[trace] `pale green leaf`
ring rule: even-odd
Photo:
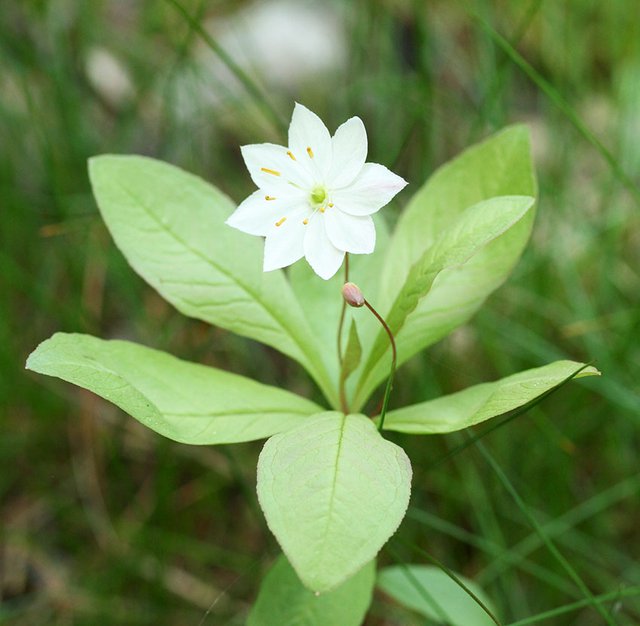
[[[444,572],[437,567],[429,566],[409,565],[386,567],[379,572],[377,586],[402,605],[417,612],[438,624],[448,624],[448,626],[495,626],[495,622],[477,602],[473,597]],[[458,575],[461,582],[495,615],[495,610],[484,592],[473,582]]]
[[[485,140],[466,149],[459,155],[439,168],[415,194],[401,216],[393,235],[384,269],[381,295],[387,301],[393,299],[404,283],[412,266],[438,238],[441,232],[447,229],[467,207],[497,196],[518,195],[535,196],[537,191],[531,156],[530,134],[526,126],[516,125],[506,128]],[[525,227],[521,227],[527,240],[531,225],[531,220]]]
[[[515,195],[536,196],[536,185],[531,154],[529,131],[525,126],[511,126],[471,148],[437,170],[415,195],[401,216],[393,236],[385,262],[379,299],[371,301],[383,315],[387,314],[413,265],[458,218],[467,207],[496,196]],[[454,329],[469,320],[489,295],[505,281],[524,249],[532,228],[534,211],[530,210],[526,216],[493,241],[461,267],[444,270],[437,278],[432,288],[409,316],[397,340],[400,363],[442,338]],[[382,360],[373,372],[368,372],[369,382],[359,395],[361,402],[388,374],[388,365]]]
[[[183,313],[270,345],[297,360],[308,370],[327,396],[335,402],[335,385],[330,382],[318,345],[303,313],[282,271],[262,272],[262,241],[225,225],[225,220],[235,207],[229,198],[201,179],[168,164],[145,157],[104,155],[90,159],[89,172],[94,193],[104,220],[118,246],[133,268],[167,300]]]
[[[248,617],[247,626],[359,626],[363,621],[372,598],[373,587],[375,582],[375,561],[370,562],[353,576],[334,589],[319,595],[304,587],[293,569],[284,556],[280,556],[266,576],[262,583],[258,597]]]
[[[419,259],[411,268],[403,286],[385,319],[395,338],[399,348],[407,344],[402,343],[404,326],[407,319],[415,310],[419,303],[429,292],[435,280],[443,270],[464,265],[467,261],[524,217],[534,204],[534,198],[526,196],[502,196],[483,201],[464,210],[457,219],[442,232],[435,242]],[[355,403],[356,408],[363,404],[379,381],[379,370],[382,366],[388,372],[388,363],[379,364],[389,348],[389,341],[386,332],[380,330],[369,355],[364,370],[364,377],[360,384]],[[400,348],[399,352],[399,363],[406,357]]]
[[[401,522],[409,502],[411,475],[410,462],[402,449],[381,437],[371,420],[362,415],[344,415],[337,412],[325,412],[305,421],[303,425],[269,439],[262,450],[258,465],[258,496],[268,524],[304,585],[314,591],[327,591],[342,583],[376,555]]]
[[[233,374],[205,366],[183,361],[163,352],[125,341],[113,340],[107,341],[86,335],[58,333],[41,344],[27,359],[27,368],[39,373],[57,377],[89,390],[112,402],[151,429],[173,440],[191,444],[217,444],[256,440],[286,430],[302,423],[320,409],[317,405],[297,395]]]
[[[389,412],[385,420],[385,429],[414,434],[448,433],[469,427],[522,406],[562,383],[582,368],[575,378],[600,374],[596,369],[574,361],[562,360],[537,368],[524,371],[493,382],[476,385],[455,393]]]
[[[342,370],[342,377],[345,381],[358,366],[360,362],[362,354],[362,348],[356,325],[354,320],[352,320],[349,331],[348,342],[344,354]]]

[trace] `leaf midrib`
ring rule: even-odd
[[[332,521],[334,508],[335,494],[337,488],[341,451],[344,438],[344,432],[346,424],[347,416],[342,414],[340,428],[338,438],[338,444],[335,457],[334,470],[332,482],[329,497],[329,507],[324,531],[321,543],[323,547],[326,545],[327,539]],[[326,554],[326,550],[323,549],[321,553],[320,562],[322,563]]]

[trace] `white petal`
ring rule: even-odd
[[[289,215],[285,221],[278,228],[274,225],[268,234],[265,241],[263,271],[269,271],[285,267],[299,260],[304,254],[304,240],[307,226],[303,225],[303,219],[310,211],[305,209],[296,211]]]
[[[334,208],[328,209],[324,215],[326,231],[330,241],[337,249],[356,254],[369,254],[375,249],[376,233],[373,219],[369,216],[352,216]]]
[[[273,144],[266,143],[241,146],[241,152],[252,179],[259,188],[269,191],[273,190],[273,195],[285,193],[289,190],[299,188],[310,189],[314,181],[302,163],[296,161],[290,158],[287,153],[287,148]]]
[[[287,216],[293,211],[307,207],[306,194],[298,193],[288,197],[278,197],[274,200],[266,200],[266,193],[262,190],[258,190],[245,199],[224,223],[243,232],[253,235],[265,236],[273,228],[275,223],[280,219]]]
[[[330,170],[332,157],[332,145],[330,133],[320,118],[304,106],[296,103],[294,109],[288,133],[289,147],[298,162],[309,168],[316,176],[315,182],[323,182]]]
[[[340,126],[332,138],[333,156],[330,172],[326,183],[332,188],[339,188],[349,185],[361,171],[365,163],[368,148],[366,131],[362,120],[357,117],[352,117]]]
[[[315,273],[325,280],[329,279],[337,272],[341,265],[344,258],[344,251],[339,250],[332,245],[326,233],[324,221],[321,214],[316,213],[306,227],[306,232],[304,240],[304,253],[307,260]]]
[[[331,198],[336,207],[345,212],[356,216],[369,215],[376,212],[391,201],[394,196],[406,186],[407,182],[380,164],[372,163],[366,163],[358,176],[349,186],[333,191]]]

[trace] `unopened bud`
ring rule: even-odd
[[[358,308],[361,307],[365,304],[365,299],[360,289],[355,283],[348,282],[343,285],[342,290],[342,295],[344,299],[350,306]]]

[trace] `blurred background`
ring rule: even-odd
[[[369,134],[369,160],[384,163],[412,183],[386,215],[392,224],[399,209],[440,163],[509,122],[524,122],[531,128],[540,187],[539,211],[532,240],[513,276],[469,324],[402,367],[391,403],[397,407],[563,358],[594,362],[604,376],[569,384],[530,411],[484,437],[483,442],[543,528],[595,595],[640,585],[639,425],[640,297],[640,6],[636,0],[423,1],[413,0],[298,1],[178,0],[3,0],[0,13],[0,624],[129,625],[241,624],[278,549],[256,504],[255,465],[261,443],[202,448],[184,446],[162,439],[101,399],[67,384],[23,371],[26,355],[56,330],[122,337],[311,395],[318,394],[298,367],[270,349],[181,316],[136,276],[115,248],[90,196],[86,158],[99,153],[139,153],[161,158],[206,178],[239,202],[254,189],[238,152],[241,143],[280,142],[295,99],[319,113],[331,130],[353,114],[363,118]],[[426,563],[424,550],[483,586],[507,624],[584,598],[550,554],[477,448],[455,449],[465,439],[455,434],[441,437],[391,437],[409,452],[415,471],[412,505],[396,539],[380,554],[380,563]],[[377,593],[367,626],[418,625],[426,622]],[[626,598],[607,602],[619,625],[640,624],[640,600]],[[544,624],[595,626],[603,619],[588,607],[547,620]]]

